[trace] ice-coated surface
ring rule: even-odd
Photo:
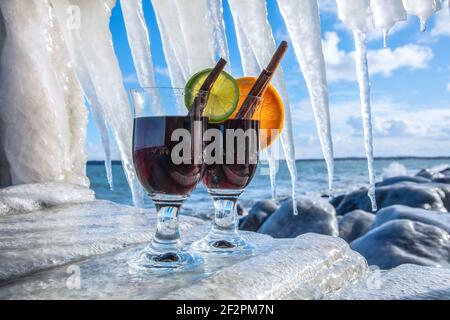
[[[407,20],[407,15],[402,0],[370,0],[370,6],[372,11],[373,17],[374,26],[381,29],[383,31],[384,41],[385,48],[387,44],[387,37],[389,30],[393,27],[396,22]]]
[[[366,34],[358,30],[353,31],[355,42],[355,54],[357,78],[359,83],[360,93],[361,113],[363,122],[364,138],[364,144],[368,163],[369,183],[368,195],[371,201],[372,207],[372,212],[377,210],[375,191],[375,174],[373,164],[374,160],[373,147],[372,118],[371,110],[370,89],[370,81],[368,67],[367,55]]]
[[[120,2],[122,10],[127,33],[128,41],[130,46],[134,64],[136,70],[139,83],[141,87],[157,87],[154,74],[154,69],[151,52],[150,40],[142,6],[142,0],[127,0]],[[152,104],[154,115],[162,115],[163,111],[160,103],[156,96],[155,96]]]
[[[427,19],[433,14],[441,9],[441,5],[440,0],[403,0],[404,6],[408,14],[417,16],[420,20],[420,27],[421,31],[425,31]]]
[[[82,299],[159,299],[243,299],[320,298],[326,293],[336,290],[348,285],[362,277],[366,270],[366,262],[362,257],[349,249],[347,244],[341,239],[310,234],[304,235],[296,239],[284,240],[274,240],[269,237],[253,233],[244,233],[245,237],[258,246],[257,255],[247,259],[207,259],[204,269],[186,273],[164,276],[157,276],[150,274],[138,274],[128,268],[127,259],[138,250],[143,249],[141,245],[76,262],[16,280],[0,287],[0,298],[17,299],[65,299],[69,298]],[[190,241],[206,230],[198,227],[192,227],[188,235]]]
[[[226,70],[231,71],[231,65],[229,57],[229,53],[224,21],[223,16],[223,4],[222,0],[208,0],[208,5],[209,13],[213,22],[214,38],[215,43],[214,43],[216,55],[223,58],[229,62],[226,66]]]
[[[307,85],[315,117],[323,154],[327,164],[330,195],[332,192],[332,186],[334,171],[333,145],[331,136],[328,87],[326,76],[325,62],[322,48],[319,9],[316,1],[278,0],[279,7],[289,33],[298,60]]]
[[[85,187],[73,184],[68,184],[53,182],[41,183],[18,185],[0,189],[0,216],[28,212],[44,208],[63,204],[85,202],[94,200],[95,196],[93,191]]]
[[[80,38],[72,31],[77,25],[71,25],[68,20],[68,13],[76,14],[76,11],[72,12],[69,0],[51,0],[51,3],[54,9],[55,15],[57,17],[61,31],[64,36],[64,40],[68,50],[73,67],[81,84],[84,94],[89,106],[94,120],[99,130],[104,151],[105,159],[105,168],[108,181],[111,188],[113,187],[113,181],[111,163],[111,159],[110,142],[108,128],[106,123],[105,110],[105,106],[100,105],[89,71],[85,58],[84,53],[81,49]],[[73,24],[78,23],[78,21],[74,19]],[[76,10],[74,7],[72,10]]]
[[[59,206],[23,214],[11,215],[0,217],[0,283],[24,275],[82,259],[91,256],[123,248],[128,245],[150,241],[154,233],[156,222],[156,217],[153,213],[131,207],[120,206],[108,201],[102,201],[98,200],[85,203]],[[194,236],[198,238],[206,231],[208,226],[201,220],[189,217],[181,217],[181,232],[184,239]],[[195,227],[197,232],[191,231]],[[104,265],[105,269],[111,267]]]
[[[242,1],[236,0],[228,0],[232,14],[237,35],[239,49],[243,66],[244,73],[249,76],[258,76],[263,68],[267,65],[276,49],[271,27],[267,19],[267,10],[265,1],[251,0]],[[291,112],[283,70],[280,67],[273,78],[272,82],[280,94],[283,100],[285,108],[285,117],[284,128],[280,136],[292,182],[292,194],[293,204],[296,200],[296,188],[297,172],[295,164],[295,152],[293,138],[293,132],[291,116]],[[275,152],[269,152],[270,177],[274,195],[276,194],[275,189]]]
[[[87,115],[80,86],[75,76],[58,22],[48,0],[44,1],[2,1],[0,5],[1,17],[4,30],[1,44],[0,89],[0,98],[2,105],[0,112],[2,152],[8,161],[9,183],[16,184],[49,181],[57,181],[89,185],[85,174],[86,156],[84,152],[84,143],[87,120]],[[32,18],[26,13],[33,12]]]
[[[365,32],[372,26],[372,14],[369,5],[369,0],[336,0],[338,8],[338,14],[339,18],[343,21],[348,28],[352,30],[357,30]]]
[[[70,0],[70,4],[78,6],[81,16],[80,27],[72,29],[85,59],[85,63],[89,72],[99,103],[103,110],[102,114],[112,131],[119,149],[127,180],[131,189],[134,203],[141,207],[143,200],[143,193],[133,168],[131,151],[132,147],[132,116],[128,98],[122,80],[122,76],[112,43],[112,37],[109,28],[109,23],[111,11],[115,4],[116,0]]]
[[[446,300],[450,299],[450,269],[444,268],[425,267],[414,265],[405,264],[388,271],[382,271],[376,270],[367,273],[366,277],[352,286],[348,286],[341,291],[325,296],[326,299],[349,300],[429,300],[443,299]]]

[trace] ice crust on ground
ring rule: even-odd
[[[149,217],[137,209],[128,207],[120,207],[104,200],[86,204],[74,205],[26,214],[34,216],[24,220],[25,214],[3,218],[0,242],[0,276],[3,281],[8,280],[0,289],[0,299],[118,299],[122,298],[135,299],[181,298],[188,299],[253,299],[294,297],[299,298],[320,298],[326,293],[342,288],[363,276],[367,267],[365,260],[358,254],[350,250],[348,246],[342,239],[311,234],[303,235],[295,239],[276,240],[260,234],[244,232],[244,237],[257,246],[256,255],[247,259],[207,259],[203,269],[190,272],[163,276],[135,272],[128,267],[127,260],[135,253],[143,248],[142,244],[123,249],[128,244],[149,241],[153,233],[155,221],[153,214]],[[189,243],[208,232],[209,224],[195,218],[181,217],[181,230],[185,242]],[[21,230],[21,239],[14,239],[13,231]],[[73,272],[79,275],[79,290],[73,290],[77,280]],[[103,255],[97,254],[112,251]]]
[[[96,255],[123,248],[132,244],[141,243],[150,241],[155,231],[156,217],[154,213],[140,209],[118,205],[108,201],[99,200],[78,204],[67,204],[24,214],[9,215],[0,217],[0,283],[15,278]],[[182,216],[181,221],[181,230],[183,237],[188,238],[192,236],[199,238],[206,232],[208,226],[202,220]],[[49,191],[43,187],[42,192]],[[200,226],[205,226],[202,230]]]
[[[3,185],[51,181],[74,183],[87,186],[89,182],[85,174],[86,158],[84,147],[87,119],[87,114],[80,85],[77,80],[53,9],[48,0],[32,1],[1,1],[0,8],[3,34],[1,38],[0,97],[2,104],[0,111],[1,132],[0,145],[8,163],[9,178]],[[27,13],[33,12],[32,17]]]
[[[367,273],[365,277],[353,285],[349,286],[338,292],[334,292],[325,296],[326,299],[345,300],[432,300],[441,299],[446,300],[450,299],[450,269],[444,268],[426,267],[408,264],[406,264],[388,271],[373,270]]]
[[[321,32],[319,12],[317,1],[278,0],[279,7],[287,27],[298,60],[307,85],[315,117],[323,154],[327,164],[330,195],[332,192],[332,186],[334,171],[334,165],[333,144],[331,134],[328,88],[326,74],[325,61],[323,53],[321,38]]]
[[[231,10],[237,34],[238,44],[244,71],[247,76],[258,76],[262,70],[269,62],[276,49],[271,27],[267,19],[267,9],[264,1],[252,0],[243,1],[235,0],[228,0]],[[292,182],[292,199],[294,204],[296,201],[296,193],[297,171],[295,163],[295,153],[290,105],[283,71],[280,67],[271,81],[280,94],[284,102],[285,118],[283,131],[281,132],[280,136]],[[270,175],[273,194],[275,197],[276,155],[273,149],[267,153],[270,167]]]
[[[68,184],[53,182],[42,183],[18,185],[0,189],[0,216],[20,213],[24,213],[58,205],[70,203],[88,202],[94,200],[95,198],[94,192],[90,189],[85,187],[73,184]]]

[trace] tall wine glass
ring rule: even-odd
[[[243,256],[252,254],[254,247],[239,235],[238,227],[237,200],[255,175],[259,158],[259,121],[248,119],[229,119],[221,123],[208,123],[205,135],[205,140],[221,141],[218,145],[208,144],[205,149],[204,159],[206,168],[202,180],[213,200],[215,209],[214,223],[209,233],[205,238],[193,243],[192,248],[197,251],[209,254],[227,256]]]
[[[206,118],[197,118],[185,116],[173,115],[184,108],[183,99],[184,89],[164,88],[144,88],[142,89],[132,89],[130,93],[133,107],[135,112],[133,140],[133,159],[136,172],[139,180],[155,204],[157,211],[157,219],[156,232],[152,241],[147,247],[129,262],[132,267],[147,270],[169,271],[190,269],[198,266],[203,262],[201,257],[188,251],[183,246],[180,237],[178,217],[182,204],[194,189],[201,178],[203,173],[203,132],[206,122]],[[161,116],[153,116],[162,110],[166,115]]]

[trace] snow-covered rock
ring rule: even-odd
[[[377,213],[373,228],[378,227],[390,221],[394,220],[405,219],[419,222],[435,226],[440,228],[444,230],[450,234],[450,213],[437,212],[421,209],[408,207],[406,206],[396,205],[394,206],[388,207],[381,210]]]
[[[380,182],[376,183],[376,187],[379,187],[391,185],[402,182],[426,183],[432,182],[430,181],[432,180],[423,177],[417,176],[396,176],[394,177],[387,178]]]
[[[389,269],[407,263],[428,266],[450,266],[450,235],[444,230],[435,226],[416,221],[406,220],[394,220],[383,224],[361,237],[351,243],[351,247],[365,257],[370,265],[375,265],[383,269]]]
[[[339,236],[348,242],[351,242],[367,233],[370,229],[375,219],[375,215],[361,210],[356,210],[346,214],[340,219],[339,224]]]
[[[53,182],[47,183],[40,183],[19,185],[6,188],[0,189],[0,216],[17,213],[23,213],[63,204],[72,203],[78,203],[91,201],[96,199],[94,193],[91,189],[77,185]]]
[[[291,201],[284,202],[262,225],[258,230],[259,233],[267,234],[277,238],[293,238],[305,233],[313,232],[315,233],[336,236],[338,236],[338,226],[334,207],[326,200],[321,198],[314,198],[300,197],[297,202],[298,215],[294,215]]]
[[[270,200],[261,200],[256,203],[250,210],[249,214],[240,220],[239,228],[242,230],[251,231],[257,231],[259,228],[270,215],[277,210],[278,206],[274,201]]]
[[[366,277],[355,284],[347,287],[338,292],[334,292],[326,296],[325,299],[348,300],[435,300],[439,299],[446,300],[450,300],[450,269],[444,268],[426,267],[406,264],[388,271],[381,271],[377,270],[367,273]]]
[[[445,185],[432,183],[428,184],[420,184],[408,182],[402,182],[391,185],[380,187],[376,189],[376,194],[378,209],[398,204],[403,205],[430,210],[441,211],[446,211],[449,206],[449,187]],[[370,200],[367,196],[367,189],[361,189],[347,194],[336,209],[338,215],[342,215],[351,211],[358,209],[366,211],[371,211],[371,207]]]

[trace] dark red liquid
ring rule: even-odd
[[[151,194],[183,195],[187,195],[191,193],[201,178],[203,173],[203,164],[194,162],[194,144],[192,144],[191,157],[190,161],[186,164],[175,164],[172,160],[172,150],[180,141],[171,141],[172,133],[177,129],[185,129],[190,132],[192,138],[194,135],[194,122],[192,118],[186,117],[143,117],[141,118],[136,118],[134,123],[133,154],[134,165],[139,179],[144,188]],[[197,141],[201,144],[200,152],[202,152],[203,146],[201,142],[203,137],[199,136]],[[202,134],[203,129],[202,127],[199,134]]]
[[[259,143],[259,121],[239,119],[233,119],[217,124],[208,124],[206,129],[218,129],[222,134],[224,151],[222,164],[207,164],[202,180],[204,185],[209,189],[218,189],[241,190],[248,186],[256,172],[257,167]],[[256,131],[256,139],[250,140],[246,139],[244,148],[240,148],[244,151],[245,162],[238,164],[238,143],[235,139],[235,147],[227,151],[227,137],[226,130],[229,129],[235,130],[240,129],[245,130],[252,129]],[[227,163],[227,154],[233,158],[233,163]],[[254,144],[252,149],[250,144]]]

